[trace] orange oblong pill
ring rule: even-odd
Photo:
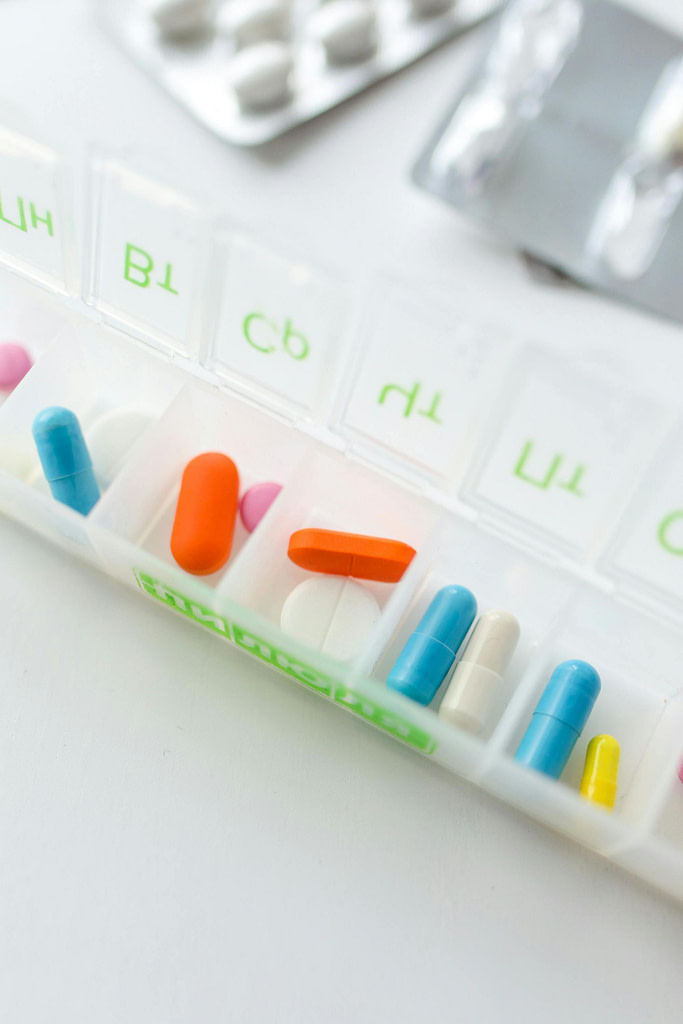
[[[315,572],[345,576],[381,582],[399,582],[416,553],[415,549],[400,541],[321,529],[303,529],[291,534],[288,551],[289,558],[299,567]]]
[[[239,500],[239,474],[234,462],[223,453],[209,452],[197,456],[188,463],[183,473],[170,542],[171,552],[178,565],[186,571],[195,575],[206,575],[214,573],[224,566],[230,555]]]

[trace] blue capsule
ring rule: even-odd
[[[462,644],[476,616],[477,604],[473,594],[467,589],[461,586],[450,585],[443,588],[436,593],[414,632],[410,636],[392,669],[387,680],[387,686],[424,705],[431,702],[452,666],[458,650]]]
[[[55,499],[86,516],[101,496],[93,471],[91,460],[78,419],[74,413],[65,408],[54,406],[42,410],[33,421],[33,436],[46,480]]]
[[[559,778],[590,715],[601,689],[600,677],[594,667],[581,660],[571,660],[560,663],[553,672],[536,707],[529,725],[515,755],[515,760],[554,778]]]

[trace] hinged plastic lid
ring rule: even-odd
[[[247,388],[271,405],[295,417],[326,422],[342,359],[349,345],[348,331],[351,311],[351,297],[345,283],[304,261],[279,253],[257,240],[238,232],[222,231],[218,237],[216,315],[206,365],[222,380]]]
[[[64,293],[73,292],[76,288],[75,242],[68,200],[65,167],[56,152],[47,146],[0,125],[0,263],[49,288]]]
[[[96,159],[91,170],[91,245],[87,260],[85,300],[103,313],[107,320],[161,348],[195,359],[200,351],[202,316],[208,298],[209,238],[208,222],[193,204],[174,190],[153,182],[110,159]]]
[[[360,331],[353,366],[343,394],[335,428],[347,438],[353,448],[368,459],[393,468],[395,472],[422,477],[446,492],[454,492],[471,455],[477,432],[491,412],[490,399],[507,362],[509,345],[493,330],[471,323],[456,306],[427,291],[413,294],[397,283],[385,282],[377,288],[372,307]]]
[[[92,169],[93,193],[89,290],[86,300],[104,313],[107,319],[144,341],[210,369],[217,380],[247,391],[292,418],[326,418],[337,358],[348,320],[348,296],[344,285],[315,267],[275,252],[241,233],[225,228],[178,192],[130,170],[111,159],[97,159]]]
[[[683,615],[683,425],[679,423],[648,473],[643,478],[637,494],[625,514],[615,537],[602,562],[604,570],[617,581],[618,587],[633,603],[650,606],[678,618]]]
[[[639,480],[639,469],[653,457],[668,419],[652,402],[633,394],[620,385],[573,369],[566,360],[559,360],[531,346],[521,354],[499,399],[498,416],[481,448],[463,492],[465,499],[480,509],[482,514],[540,547],[552,549],[575,561],[589,561],[602,547]]]

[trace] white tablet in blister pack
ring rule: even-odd
[[[104,20],[126,49],[164,88],[199,120],[223,139],[242,145],[259,145],[326,111],[414,61],[499,9],[503,0],[222,0],[99,0]]]

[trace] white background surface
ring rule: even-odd
[[[661,1024],[682,1020],[683,918],[679,909],[615,869],[530,822],[220,642],[58,553],[4,520],[0,524],[2,651],[0,701],[0,1019],[9,1022],[344,1022],[423,1021]],[[130,150],[180,185],[231,211],[246,225],[295,242],[317,257],[360,275],[377,268],[443,284],[476,310],[580,356],[599,346],[599,359],[635,367],[645,383],[675,394],[683,367],[683,332],[574,290],[534,285],[515,256],[409,185],[406,172],[476,52],[476,39],[446,49],[392,82],[257,154],[227,149],[178,110],[100,34],[81,0],[6,0],[0,7],[0,97],[14,101],[27,128],[49,133],[74,157],[82,155],[84,140]]]

